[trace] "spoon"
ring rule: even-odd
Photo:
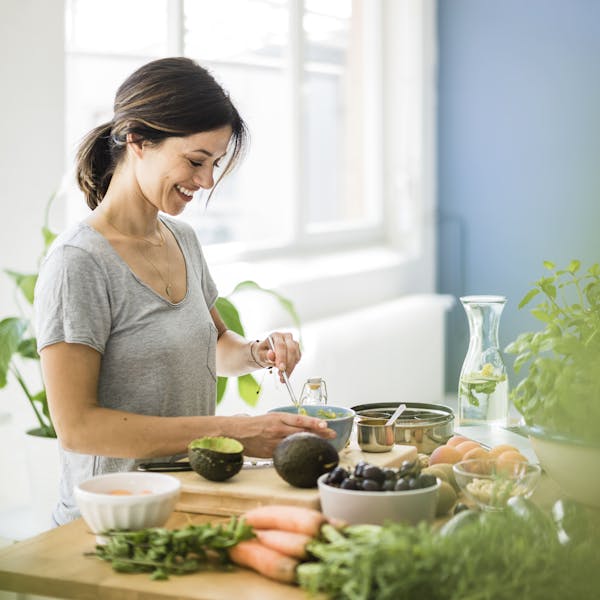
[[[290,396],[293,404],[298,407],[300,406],[298,401],[290,384],[289,379],[285,371],[281,371],[284,381]],[[268,336],[268,341],[271,348],[275,353],[274,343],[271,337],[272,336]]]
[[[387,421],[384,426],[387,426],[392,425],[396,420],[402,413],[406,408],[406,404],[400,404],[392,415]]]

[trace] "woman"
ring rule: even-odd
[[[245,145],[245,125],[229,98],[208,72],[185,57],[153,61],[134,72],[117,90],[112,121],[91,131],[81,144],[77,158],[77,178],[92,212],[84,221],[58,237],[43,263],[36,290],[37,340],[50,409],[61,445],[62,472],[60,502],[53,516],[58,525],[78,516],[72,489],[79,482],[102,472],[134,469],[141,460],[167,460],[185,452],[189,441],[202,436],[231,436],[243,443],[247,455],[268,457],[282,438],[298,431],[313,431],[324,437],[336,436],[323,420],[277,412],[261,416],[215,417],[216,375],[234,376],[273,366],[290,375],[300,357],[299,347],[290,334],[273,333],[274,352],[267,340],[250,342],[227,330],[214,304],[218,295],[195,234],[189,226],[168,216],[180,214],[197,190],[214,188],[214,171],[224,162],[223,175],[233,168]]]

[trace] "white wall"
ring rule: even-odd
[[[2,213],[0,224],[0,267],[25,272],[35,272],[42,247],[41,229],[45,205],[51,193],[58,188],[64,169],[64,0],[3,0],[0,4],[0,80],[0,112],[2,123],[2,138],[0,146],[0,206]],[[14,313],[16,306],[11,281],[2,273],[0,277],[0,318]],[[52,214],[58,227],[62,226],[62,209],[58,205]],[[0,411],[6,399],[6,390],[0,390]]]

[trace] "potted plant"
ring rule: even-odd
[[[544,325],[540,331],[522,333],[506,348],[506,352],[516,354],[514,366],[516,374],[527,366],[526,374],[511,393],[511,398],[516,408],[524,417],[533,447],[544,470],[561,485],[565,493],[585,503],[600,506],[600,480],[597,467],[600,456],[600,265],[596,263],[582,271],[580,260],[574,260],[564,269],[557,269],[554,263],[547,261],[543,265],[550,273],[539,279],[519,303],[519,309],[528,306],[535,299],[540,300],[530,313]]]

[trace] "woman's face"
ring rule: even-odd
[[[209,189],[213,187],[215,180],[213,176],[214,169],[219,167],[227,150],[232,131],[229,125],[216,130],[198,133],[183,137],[169,137],[157,145],[145,143],[136,151],[135,174],[139,188],[146,200],[159,210],[170,215],[180,214],[192,199],[195,192],[201,189]]]

